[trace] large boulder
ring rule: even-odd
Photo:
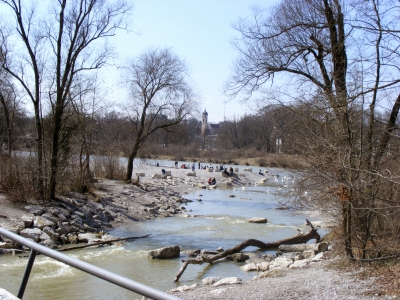
[[[33,205],[27,205],[29,206],[25,206],[25,210],[26,209],[31,213],[36,216],[42,215],[44,212],[43,208],[39,206]]]
[[[56,232],[55,232],[53,228],[49,227],[45,227],[43,228],[43,232],[44,232],[49,236],[52,241],[56,241],[58,240],[60,235]]]
[[[273,267],[276,268],[286,268],[290,266],[293,262],[294,261],[287,257],[277,257],[274,262]]]
[[[166,247],[153,250],[148,252],[148,257],[152,259],[164,259],[180,257],[180,250],[179,246],[173,246],[169,247]]]
[[[55,225],[55,223],[44,217],[38,216],[34,221],[34,228],[38,228],[42,230],[43,228],[48,226],[50,227],[54,227]]]
[[[252,223],[267,223],[267,219],[265,218],[257,217],[253,217],[255,218],[252,218],[248,220],[247,221],[247,222]]]
[[[186,176],[191,176],[195,177],[196,176],[196,172],[194,171],[192,172],[188,172],[187,171]]]
[[[31,239],[36,242],[38,242],[41,234],[43,232],[38,228],[27,228],[23,230],[20,233],[21,236],[27,238]]]
[[[24,228],[31,228],[33,224],[33,217],[25,215],[24,214],[21,218],[21,219],[24,224]]]

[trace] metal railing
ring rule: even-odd
[[[178,300],[179,298],[174,296],[137,282],[122,276],[74,258],[36,243],[16,234],[2,228],[0,228],[0,234],[21,244],[31,249],[27,265],[17,297],[22,299],[37,252],[40,253],[90,274],[141,295],[154,299]]]

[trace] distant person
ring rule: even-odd
[[[156,166],[159,167],[159,163],[157,161]]]
[[[230,167],[229,172],[229,177],[233,177],[233,169],[234,168]]]
[[[178,161],[175,161],[175,168],[178,168]]]
[[[264,175],[261,170],[262,169],[260,169],[258,174],[261,175],[263,175],[264,177]]]
[[[216,183],[216,179],[214,178],[216,177],[212,178],[211,185],[215,185]]]
[[[166,173],[165,169],[163,169],[161,170],[162,174],[163,175],[167,174]]]
[[[211,176],[208,180],[208,184],[211,185],[212,184],[212,180]]]
[[[225,168],[222,173],[227,176],[229,176],[229,174],[227,170],[227,168]]]
[[[201,165],[199,160],[198,165],[198,169],[201,169]]]
[[[195,169],[195,162],[193,162],[192,165],[192,170],[194,173]]]

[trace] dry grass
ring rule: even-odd
[[[37,171],[35,157],[22,157],[14,156],[10,157],[5,155],[0,157],[0,192],[6,193],[8,200],[15,203],[18,202],[25,202],[36,197],[38,195],[36,187]]]

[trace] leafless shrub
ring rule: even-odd
[[[35,166],[35,157],[20,157],[3,155],[5,156],[0,156],[0,188],[7,196],[10,201],[15,202],[26,202],[38,195],[36,186],[37,172]]]
[[[103,156],[99,157],[94,158],[94,173],[96,177],[108,179],[123,180],[125,175],[125,168],[122,164],[119,157],[111,156]]]

